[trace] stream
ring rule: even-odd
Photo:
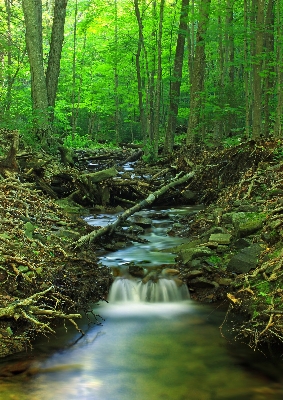
[[[273,359],[265,357],[263,353],[253,351],[240,343],[230,342],[220,334],[219,328],[226,314],[215,306],[198,304],[191,300],[186,286],[180,285],[168,272],[174,262],[174,255],[165,250],[187,240],[166,235],[167,230],[172,224],[172,216],[197,210],[197,208],[185,207],[166,211],[168,218],[154,219],[151,227],[147,228],[143,237],[147,242],[134,244],[114,252],[101,254],[101,262],[116,271],[117,277],[113,284],[108,301],[94,306],[93,311],[98,317],[100,324],[91,326],[85,318],[83,325],[86,335],[81,337],[72,326],[58,331],[57,336],[46,340],[41,339],[36,343],[33,351],[11,357],[2,361],[2,366],[11,361],[32,358],[35,366],[28,376],[9,377],[0,379],[0,400],[195,400],[258,400],[267,399],[278,400],[283,398],[283,366],[280,353]],[[141,279],[130,276],[127,271],[130,262],[134,262],[149,272],[155,272],[161,264],[163,270],[145,283],[141,285]],[[111,222],[115,215],[99,215],[86,218],[89,224],[102,226]],[[150,212],[146,211],[144,216],[151,217]]]

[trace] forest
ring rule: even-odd
[[[27,349],[38,335],[52,335],[62,321],[84,334],[77,320],[89,312],[89,303],[105,300],[117,272],[99,264],[97,255],[101,251],[114,252],[133,243],[144,243],[139,236],[143,229],[127,221],[137,211],[153,207],[197,206],[203,208],[174,220],[168,235],[188,238],[189,243],[172,251],[176,256],[173,272],[181,283],[186,283],[193,301],[221,305],[227,312],[219,333],[227,330],[234,339],[264,353],[267,347],[283,343],[283,199],[283,160],[282,137],[283,101],[283,0],[4,0],[0,0],[0,287],[0,358]],[[104,227],[87,224],[84,215],[108,213],[120,214],[116,221]],[[160,272],[142,277],[157,283]],[[123,167],[131,161],[135,161],[128,172]],[[134,272],[141,274],[139,265],[133,265]]]
[[[156,160],[161,144],[165,154],[171,152],[175,143],[202,144],[213,147],[234,145],[245,139],[280,138],[283,103],[281,87],[283,76],[283,3],[279,0],[169,0],[132,0],[93,1],[83,0],[48,0],[44,1],[22,0],[0,0],[0,56],[1,62],[0,83],[0,127],[19,131],[23,142],[33,147],[43,147],[55,153],[59,143],[69,147],[94,147],[99,144],[116,145],[123,143],[142,143],[145,161]]]

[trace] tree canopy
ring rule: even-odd
[[[44,140],[51,147],[58,142],[71,146],[88,146],[98,142],[142,142],[148,159],[156,158],[160,142],[165,144],[165,152],[171,152],[175,138],[185,137],[188,145],[201,142],[212,145],[223,143],[232,144],[244,138],[281,137],[283,99],[281,89],[283,74],[282,28],[283,4],[282,0],[110,0],[74,0],[64,1],[48,0],[40,2],[33,0],[0,0],[0,58],[2,67],[0,73],[0,124],[1,128],[18,129],[27,144],[42,144]]]

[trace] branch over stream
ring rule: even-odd
[[[75,246],[75,248],[81,247],[94,241],[104,235],[107,234],[111,235],[115,230],[119,226],[130,216],[136,212],[151,205],[155,200],[161,196],[170,189],[187,181],[195,175],[195,171],[193,171],[185,175],[180,178],[177,177],[167,185],[163,186],[158,190],[154,192],[149,194],[148,197],[127,210],[117,218],[115,222],[97,230],[92,232],[87,235],[82,236],[78,241]]]

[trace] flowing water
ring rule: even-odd
[[[94,312],[100,315],[101,324],[87,328],[87,320],[85,323],[86,335],[81,338],[70,327],[67,332],[61,331],[47,343],[42,341],[38,343],[32,355],[23,354],[15,357],[22,360],[31,355],[38,362],[35,371],[28,376],[11,379],[7,378],[0,381],[0,399],[27,400],[190,400],[258,400],[267,399],[278,400],[283,398],[281,361],[267,359],[260,353],[250,351],[245,345],[230,343],[220,335],[219,329],[225,313],[216,308],[197,304],[190,300],[187,289],[176,282],[173,276],[166,275],[168,267],[174,259],[173,255],[159,251],[181,242],[183,240],[166,236],[165,229],[170,221],[154,221],[154,227],[146,232],[147,243],[134,245],[116,252],[102,256],[102,262],[120,271],[112,287],[108,303],[103,303],[94,307]],[[143,284],[139,278],[133,278],[127,274],[127,265],[133,261],[137,261],[149,272],[154,271],[161,263],[164,273],[160,272]],[[92,217],[88,222],[98,226],[98,221]]]

